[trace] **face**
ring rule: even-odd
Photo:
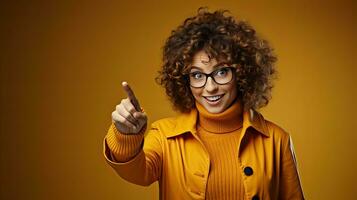
[[[224,85],[220,85],[215,82],[212,77],[208,77],[205,86],[200,88],[195,88],[190,86],[192,93],[196,101],[202,105],[208,112],[213,113],[220,113],[226,110],[230,106],[237,96],[237,87],[235,79],[235,73],[233,73],[233,79],[228,83]],[[220,66],[218,61],[213,58],[210,59],[207,54],[203,51],[199,51],[194,55],[193,60],[191,66],[190,72],[195,72],[197,71],[209,74]],[[220,98],[218,100],[214,99],[218,97]]]

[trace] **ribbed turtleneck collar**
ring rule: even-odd
[[[216,114],[210,113],[200,104],[196,101],[196,106],[199,113],[199,125],[204,129],[209,132],[216,133],[226,133],[231,132],[237,130],[242,127],[243,121],[243,109],[241,103],[238,98],[237,98],[231,106],[224,111]]]

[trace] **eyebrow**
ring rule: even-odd
[[[213,66],[213,69],[215,69],[221,66],[222,65],[227,64],[229,63],[223,62],[219,62],[221,63],[217,63],[217,64]],[[193,67],[192,65],[190,69],[198,69],[202,71],[203,69],[193,65]]]

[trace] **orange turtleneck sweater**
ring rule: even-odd
[[[214,114],[208,112],[203,106],[196,102],[196,106],[199,113],[199,119],[197,125],[197,134],[204,144],[210,156],[210,160],[211,164],[210,169],[206,191],[206,199],[244,199],[244,187],[239,166],[238,153],[238,143],[242,128],[243,120],[243,111],[239,101],[235,101],[232,105],[222,113]]]

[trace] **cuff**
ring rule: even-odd
[[[144,138],[144,134],[146,130],[146,124],[139,133],[135,134],[123,134],[118,131],[113,122],[110,126],[110,127],[106,136],[106,140],[109,148],[114,159],[119,162],[124,162],[128,161],[132,158],[140,151],[142,147],[142,143]]]

